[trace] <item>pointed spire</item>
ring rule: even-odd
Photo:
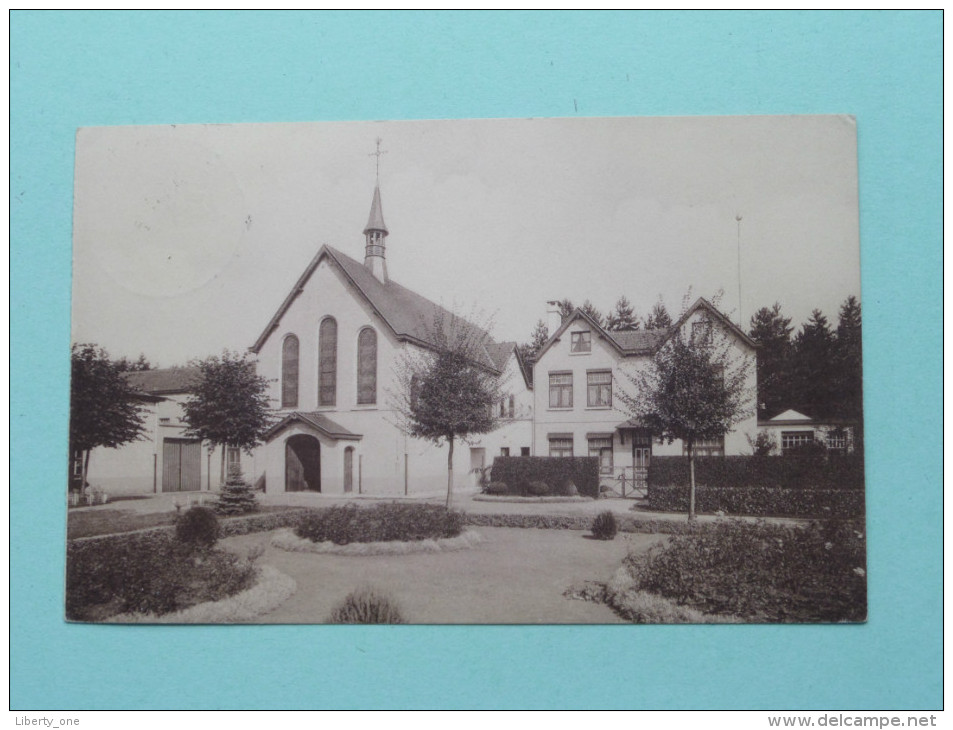
[[[375,186],[372,204],[367,224],[363,232],[365,236],[365,257],[364,264],[380,282],[386,283],[388,278],[385,256],[385,240],[388,234],[383,218],[379,186]]]
[[[375,185],[372,204],[367,224],[363,232],[366,236],[370,231],[381,231],[386,234],[389,232],[384,222],[382,211],[380,192],[379,186]]]

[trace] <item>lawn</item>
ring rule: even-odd
[[[130,510],[101,508],[78,511],[69,510],[67,524],[67,539],[72,539],[119,533],[148,528],[174,525],[178,513],[174,511],[140,513]],[[256,514],[282,512],[297,509],[284,506],[261,506]]]
[[[370,586],[395,600],[408,623],[508,623],[531,624],[572,623],[619,623],[623,621],[606,605],[566,598],[563,594],[572,584],[587,580],[609,580],[630,550],[642,550],[659,541],[660,535],[621,535],[611,542],[594,540],[582,531],[480,527],[475,529],[484,541],[472,549],[449,553],[362,557],[285,552],[270,545],[270,533],[237,536],[222,541],[223,547],[245,552],[256,544],[267,544],[261,563],[273,566],[297,581],[297,592],[277,609],[256,619],[254,623],[324,623],[346,595],[362,586]]]

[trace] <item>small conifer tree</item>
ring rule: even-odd
[[[237,515],[257,511],[259,507],[256,496],[251,485],[245,480],[238,465],[232,465],[229,469],[228,478],[220,493],[215,509],[218,514],[225,515]]]

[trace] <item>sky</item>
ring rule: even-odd
[[[77,133],[74,197],[72,341],[98,343],[114,357],[144,354],[155,365],[167,367],[252,345],[322,243],[363,261],[363,235],[375,184],[375,139],[382,138],[379,180],[388,235],[386,254],[389,277],[444,306],[491,321],[495,339],[527,341],[548,300],[568,298],[578,305],[588,298],[604,313],[624,294],[643,316],[660,297],[675,317],[686,295],[711,297],[722,289],[721,309],[746,327],[757,308],[777,303],[797,327],[818,307],[836,327],[838,307],[850,294],[860,298],[856,125],[848,116],[754,116],[740,117],[603,118],[87,127]]]

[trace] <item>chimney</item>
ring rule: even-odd
[[[547,301],[547,317],[546,321],[550,337],[558,330],[562,323],[562,320],[558,301]]]

